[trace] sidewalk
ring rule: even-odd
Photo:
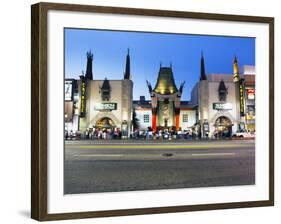
[[[178,144],[187,143],[195,143],[222,142],[220,143],[227,142],[236,142],[249,140],[248,141],[254,142],[255,138],[233,138],[231,139],[179,139],[165,140],[155,139],[157,140],[151,139],[147,140],[143,139],[113,139],[109,140],[99,139],[90,140],[92,139],[74,140],[67,140],[64,142],[69,143],[76,143],[74,142],[81,143],[89,143],[108,144],[127,144],[131,143],[140,144],[173,144],[180,143]]]

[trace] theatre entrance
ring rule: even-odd
[[[100,130],[104,129],[108,130],[109,129],[111,130],[116,126],[111,118],[107,117],[104,117],[100,119],[96,122],[95,127],[95,128],[102,129]]]
[[[232,127],[233,125],[231,121],[228,117],[224,116],[221,116],[217,118],[214,125],[215,126],[215,130],[214,135],[216,138],[230,138],[232,135]]]

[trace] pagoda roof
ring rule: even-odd
[[[174,93],[178,92],[173,75],[172,68],[170,67],[160,67],[160,69],[159,71],[156,85],[153,91],[156,93],[166,95],[174,94]]]

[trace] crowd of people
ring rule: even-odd
[[[122,133],[120,129],[119,128],[113,129],[115,130],[109,129],[102,129],[96,128],[98,129],[87,129],[86,131],[82,132],[79,131],[75,133],[76,134],[70,133],[73,135],[69,136],[66,136],[66,139],[74,139],[72,138],[84,140],[88,139],[89,140],[102,139],[106,140],[117,139],[121,139],[122,137]]]
[[[145,130],[135,130],[131,133],[129,137],[128,136],[127,132],[123,132],[118,128],[111,129],[107,129],[103,128],[104,129],[95,128],[97,129],[87,129],[86,131],[73,133],[72,131],[68,132],[67,130],[65,133],[65,139],[67,140],[76,139],[87,140],[85,139],[92,140],[97,140],[102,139],[106,140],[117,139],[122,139],[122,137],[124,137],[134,139],[150,140],[157,139],[163,140],[182,139],[195,139],[199,138],[199,134],[192,130],[187,130],[181,131],[183,130],[167,129],[160,129],[156,131],[153,131],[150,127]]]
[[[210,136],[208,131],[202,135],[201,132],[194,129],[182,130],[177,130],[172,128],[168,129],[158,129],[157,131],[153,131],[149,126],[146,130],[141,130],[137,129],[131,132],[129,136],[127,131],[123,131],[119,128],[112,128],[114,129],[106,128],[94,128],[88,129],[83,132],[79,131],[75,132],[71,131],[65,131],[65,139],[68,140],[101,140],[122,139],[127,138],[125,139],[144,140],[163,140],[184,139],[188,140],[205,139],[229,139],[245,137],[255,137],[255,132],[243,131],[237,132],[233,134],[231,129],[215,130],[211,136]]]
[[[148,128],[147,130],[135,130],[132,134],[131,138],[136,139],[158,139],[162,140],[169,139],[167,140],[178,139],[194,139],[198,137],[198,135],[194,132],[191,130],[187,130],[183,131],[179,130],[178,131],[174,129],[160,129],[156,131],[151,130],[153,129]]]

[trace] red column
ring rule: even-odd
[[[179,114],[176,114],[176,123],[175,121],[176,125],[176,130],[179,130],[179,118],[180,118]]]
[[[152,130],[155,131],[156,131],[156,118],[157,118],[156,114],[152,114]]]
[[[179,130],[180,124],[180,109],[179,108],[175,108],[175,122],[176,130]]]

